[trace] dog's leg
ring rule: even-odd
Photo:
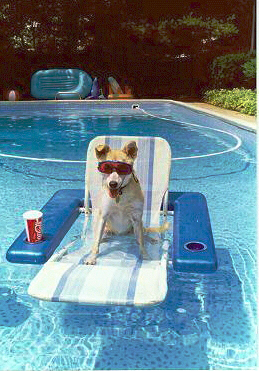
[[[144,235],[143,231],[144,231],[142,220],[137,220],[134,218],[132,218],[132,222],[134,231],[137,241],[138,241],[141,254],[144,259],[150,259],[150,258],[148,254],[144,245]]]
[[[95,215],[95,220],[94,227],[95,225],[94,232],[94,242],[92,247],[91,254],[84,260],[84,264],[91,265],[92,265],[96,264],[97,256],[99,252],[99,247],[103,234],[106,222],[106,218],[103,216],[101,211],[99,210],[98,214]]]

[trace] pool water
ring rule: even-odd
[[[212,116],[188,109],[168,101],[138,101],[140,109],[132,109],[132,102],[0,102],[0,182],[2,195],[0,202],[1,267],[0,274],[0,370],[60,370],[123,369],[212,369],[245,370],[257,368],[256,322],[257,317],[256,210],[256,184],[255,133],[244,130]],[[7,263],[5,252],[23,228],[22,214],[26,209],[40,209],[57,190],[67,188],[84,188],[84,177],[86,150],[89,142],[96,135],[121,135],[160,136],[168,140],[172,149],[172,170],[170,180],[170,190],[200,192],[206,195],[219,264],[217,272],[210,275],[175,273],[169,263],[168,274],[169,291],[166,300],[158,306],[143,308],[113,306],[109,307],[86,306],[75,304],[41,302],[28,296],[27,287],[41,267],[37,266]],[[79,218],[63,243],[80,232],[83,218]]]

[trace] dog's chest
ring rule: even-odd
[[[143,203],[137,201],[133,203],[129,204],[130,203],[124,203],[121,199],[119,202],[115,202],[112,206],[109,213],[108,222],[109,226],[114,232],[119,233],[124,233],[132,229],[133,224],[132,223],[133,220],[137,220],[141,221],[142,219],[143,207]]]

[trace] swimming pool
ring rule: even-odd
[[[0,370],[68,370],[115,369],[255,369],[257,357],[256,334],[257,303],[256,296],[256,181],[255,134],[232,125],[218,118],[185,108],[169,101],[138,101],[140,109],[132,109],[132,102],[34,102],[0,102],[0,178],[2,194],[0,205],[1,224],[0,317]],[[39,266],[11,264],[5,260],[6,251],[23,227],[22,213],[28,209],[41,208],[57,190],[65,188],[84,188],[85,159],[87,144],[96,135],[159,135],[169,141],[173,153],[170,191],[195,191],[203,193],[207,199],[219,263],[218,271],[210,275],[176,273],[169,267],[169,291],[165,302],[157,306],[148,308],[114,307],[95,307],[58,303],[41,302],[28,296],[27,289],[31,280],[39,270]],[[71,233],[76,233],[80,226],[80,220]]]

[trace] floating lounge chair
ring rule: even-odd
[[[82,249],[82,255],[55,253],[30,284],[29,294],[40,299],[54,301],[77,302],[88,304],[150,305],[160,302],[164,299],[167,292],[167,260],[168,240],[164,239],[156,243],[146,242],[146,247],[152,260],[143,260],[139,254],[139,248],[135,236],[122,236],[112,237],[108,241],[101,244],[101,250],[95,266],[89,266],[82,263],[83,258],[90,252],[91,244],[91,237],[88,237],[89,243],[88,249]],[[145,196],[145,202],[143,220],[144,226],[158,226],[160,222],[160,211],[162,200],[167,200],[166,195],[168,191],[169,174],[171,165],[171,153],[169,145],[165,140],[158,138],[114,137],[96,137],[88,147],[86,178],[86,192],[85,199],[88,200],[90,194],[92,207],[94,210],[99,192],[102,186],[102,175],[96,170],[98,165],[94,149],[98,144],[107,143],[113,148],[122,148],[125,143],[130,140],[136,140],[138,148],[138,156],[134,166]]]
[[[133,97],[131,90],[129,87],[125,87],[125,92],[124,94],[121,88],[117,81],[113,77],[109,77],[108,79],[109,85],[109,92],[108,99],[132,99]]]
[[[78,69],[72,69],[60,68],[58,69],[52,69],[40,70],[36,72],[32,75],[31,82],[31,95],[38,99],[70,99],[74,100],[83,99],[90,94],[93,82],[92,78],[85,71]]]
[[[93,138],[88,147],[85,183],[85,190],[59,190],[43,208],[45,241],[34,244],[27,244],[24,230],[7,251],[7,260],[16,263],[45,264],[30,284],[28,291],[30,295],[42,300],[102,305],[131,305],[142,306],[158,304],[166,298],[167,290],[168,253],[175,269],[180,272],[211,273],[217,269],[217,261],[206,200],[202,194],[187,192],[168,192],[169,175],[171,164],[171,153],[169,145],[164,139],[151,137],[134,137],[105,136]],[[112,236],[102,241],[96,265],[85,265],[82,260],[89,255],[93,240],[90,211],[95,210],[98,193],[101,188],[101,175],[97,170],[97,162],[94,149],[98,144],[105,143],[112,148],[121,148],[128,140],[136,140],[138,148],[138,157],[133,165],[145,197],[143,223],[145,227],[161,225],[169,210],[174,210],[173,233],[169,230],[154,241],[146,236],[145,245],[151,259],[143,260],[139,253],[139,249],[134,235]],[[79,215],[83,205],[85,209],[85,229],[83,233],[85,244],[77,249],[66,246],[52,254]]]

